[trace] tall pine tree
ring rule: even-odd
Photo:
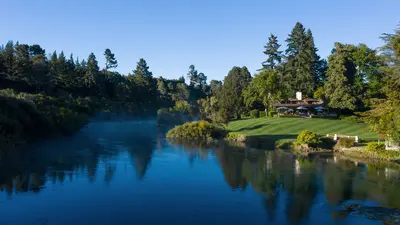
[[[265,49],[263,53],[267,56],[267,60],[262,63],[263,68],[261,70],[271,69],[273,70],[281,63],[282,59],[282,51],[279,51],[280,46],[281,46],[278,42],[277,36],[271,34],[270,38],[269,36],[269,41],[266,46],[264,46]]]
[[[287,43],[286,56],[287,60],[287,64],[285,69],[287,72],[288,79],[290,83],[290,87],[293,93],[297,91],[301,91],[308,96],[312,96],[316,85],[315,85],[317,78],[317,63],[319,59],[316,53],[317,50],[315,46],[311,31],[309,29],[307,32],[302,24],[298,22],[293,29],[286,41]]]
[[[98,75],[99,69],[98,63],[94,54],[95,53],[91,53],[89,56],[87,61],[86,72],[83,78],[84,83],[87,88],[96,88],[97,84],[96,83],[96,76]]]
[[[137,64],[136,68],[133,72],[134,77],[135,79],[135,83],[141,86],[148,86],[152,84],[153,79],[152,75],[153,76],[152,72],[149,71],[149,66],[148,66],[146,61],[142,58],[141,57],[139,61]]]
[[[27,83],[31,84],[31,78],[30,74],[32,66],[32,64],[30,58],[29,50],[29,46],[25,44],[17,44],[15,50],[15,58],[14,67],[13,72],[14,70],[13,78],[14,80],[18,80],[27,82]]]
[[[351,46],[343,45],[339,43],[335,43],[335,49],[333,50],[333,54],[329,56],[328,61],[329,66],[327,72],[327,81],[325,84],[325,92],[329,101],[329,106],[333,108],[356,110],[356,97],[354,94],[353,87],[355,79],[356,67],[352,61],[351,56]]]
[[[112,53],[110,49],[107,48],[104,53],[104,54],[106,61],[106,65],[105,70],[108,71],[109,69],[116,68],[118,66],[118,62],[115,57],[115,54]]]

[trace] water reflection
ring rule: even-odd
[[[400,169],[394,165],[354,163],[348,160],[319,157],[311,158],[299,158],[283,152],[251,149],[220,142],[166,142],[164,132],[157,129],[151,121],[144,122],[124,122],[94,123],[80,133],[74,136],[36,144],[26,149],[9,154],[6,160],[0,164],[0,191],[5,192],[10,197],[19,193],[38,193],[48,191],[51,184],[80,183],[83,178],[90,183],[89,188],[98,189],[100,183],[110,187],[114,182],[120,185],[130,181],[132,177],[123,177],[127,170],[134,170],[134,179],[147,184],[148,190],[142,190],[141,194],[148,197],[147,201],[159,204],[163,198],[152,199],[147,195],[154,194],[154,190],[161,186],[166,192],[163,197],[168,199],[168,194],[174,193],[174,202],[180,193],[184,199],[203,195],[210,186],[218,194],[213,201],[227,201],[227,192],[245,195],[255,192],[267,221],[272,224],[318,223],[322,221],[346,220],[349,215],[337,211],[337,207],[350,201],[395,208],[400,208]],[[173,165],[181,163],[183,157],[191,167],[184,171],[175,171]],[[181,173],[187,174],[192,182],[196,181],[196,187],[189,186],[190,181],[180,180]],[[194,207],[198,204],[210,204],[204,199],[198,199],[190,205],[184,205],[188,208]],[[216,162],[205,167],[198,162]],[[221,181],[225,184],[226,190],[218,189]],[[197,167],[209,170],[200,171],[189,169]],[[149,173],[154,167],[158,168],[157,173]],[[196,189],[183,190],[184,185]],[[221,177],[209,177],[221,174]]]
[[[284,211],[288,220],[293,223],[298,223],[308,218],[314,205],[321,204],[321,199],[316,199],[319,193],[323,193],[327,200],[332,218],[340,220],[344,219],[346,215],[338,211],[336,207],[351,200],[371,204],[378,204],[384,207],[395,208],[400,207],[400,179],[399,168],[388,167],[388,164],[382,164],[368,165],[347,160],[336,160],[317,157],[313,159],[296,157],[287,153],[274,151],[265,151],[245,149],[219,143],[189,143],[175,142],[174,145],[183,145],[185,149],[196,150],[196,145],[201,146],[199,152],[212,148],[224,175],[225,181],[231,189],[244,191],[249,185],[264,197],[264,206],[270,221],[274,221],[279,202],[284,201]]]

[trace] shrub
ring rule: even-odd
[[[259,111],[259,117],[261,118],[266,117],[266,115],[265,111]]]
[[[296,143],[297,142],[299,144],[316,144],[320,143],[320,140],[315,132],[307,131],[309,130],[304,130],[298,135]]]
[[[17,142],[24,141],[28,141],[56,133],[69,134],[79,130],[88,123],[87,113],[90,112],[90,107],[89,102],[83,99],[79,99],[75,100],[69,97],[58,98],[50,97],[39,94],[16,93],[9,90],[2,90],[0,93],[0,134],[2,142],[7,141]]]
[[[228,133],[225,139],[229,141],[242,142],[246,142],[247,138],[248,137],[244,134],[236,133],[230,132],[232,133]]]
[[[217,123],[220,123],[225,124],[229,122],[229,112],[227,110],[223,109],[219,110],[214,114],[216,115],[213,115],[213,119],[212,120]]]
[[[182,125],[176,127],[172,129],[167,132],[167,138],[172,138],[193,139],[202,139],[219,138],[223,137],[224,134],[223,129],[206,121],[198,121],[196,122],[188,122]]]
[[[386,151],[386,147],[385,144],[380,143],[376,142],[371,142],[367,144],[366,150],[370,152],[382,152]]]
[[[346,121],[358,123],[363,123],[363,119],[360,117],[353,115],[351,116],[343,116],[339,119]]]
[[[337,145],[342,148],[349,148],[353,146],[355,142],[355,140],[356,139],[352,138],[343,137],[339,139]]]
[[[259,116],[259,111],[257,110],[253,110],[250,112],[250,116],[253,118],[259,118],[260,114]]]
[[[276,111],[269,111],[268,114],[269,117],[273,117],[278,114],[277,113]]]

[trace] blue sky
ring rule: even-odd
[[[144,58],[148,63],[154,75],[170,78],[177,78],[187,73],[189,65],[193,64],[210,79],[222,79],[233,66],[247,66],[252,74],[259,68],[264,58],[262,51],[270,33],[276,34],[284,47],[284,41],[297,21],[302,22],[304,26],[312,30],[319,53],[323,57],[329,55],[335,41],[353,44],[364,43],[373,48],[383,45],[378,36],[385,32],[392,32],[400,21],[399,12],[400,0],[296,0],[276,1],[264,0],[260,1],[244,0],[239,1],[231,0],[107,0],[0,0],[1,5],[0,22],[2,29],[0,33],[0,41],[4,44],[9,40],[19,41],[27,44],[40,44],[48,52],[64,50],[65,54],[73,53],[81,58],[87,58],[90,52],[95,52],[101,68],[105,67],[103,53],[105,48],[110,48],[115,54],[119,63],[117,71],[126,74],[134,69],[139,58]]]

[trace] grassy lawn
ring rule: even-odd
[[[378,136],[374,133],[366,130],[366,125],[348,121],[328,119],[310,118],[260,118],[256,119],[249,119],[230,122],[227,127],[228,130],[232,132],[236,132],[245,134],[250,137],[264,138],[276,141],[277,140],[295,139],[300,132],[304,130],[309,130],[321,135],[331,134],[332,135],[336,134],[354,136],[359,136],[362,140],[371,141],[377,140]]]

